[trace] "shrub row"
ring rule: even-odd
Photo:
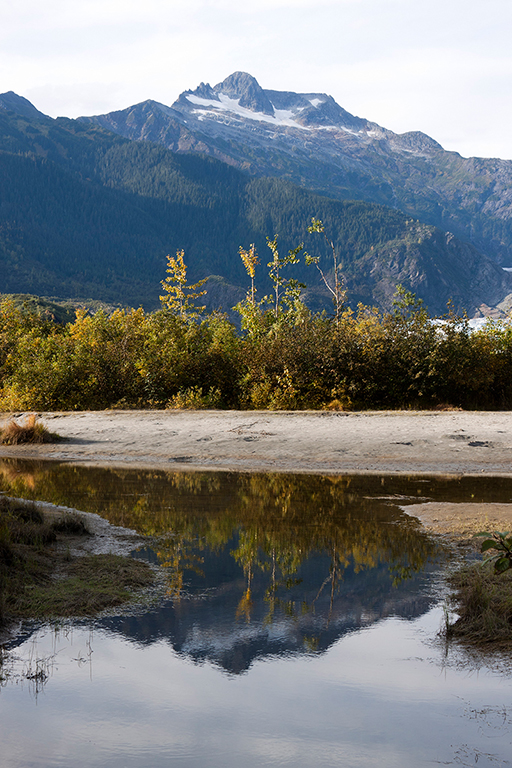
[[[299,301],[277,311],[245,303],[242,332],[224,316],[216,313],[199,318],[176,314],[166,308],[150,314],[141,309],[91,315],[79,310],[74,322],[61,326],[8,300],[0,301],[0,410],[70,410],[74,409],[196,407],[259,409],[384,408],[430,408],[446,405],[465,408],[504,409],[512,407],[512,329],[505,324],[491,323],[479,332],[471,332],[466,320],[450,316],[442,327],[433,323],[423,309],[402,292],[392,313],[385,313],[361,305],[357,311],[346,310],[335,320],[311,313]]]

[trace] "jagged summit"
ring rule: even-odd
[[[194,90],[190,90],[183,92],[175,103],[175,107],[179,104],[181,108],[190,109],[191,104],[200,108],[209,106],[223,110],[236,112],[241,109],[274,117],[274,107],[257,81],[253,76],[247,73],[238,71],[232,74],[223,81],[212,88],[209,83],[202,83]]]
[[[235,72],[227,78],[221,83],[217,84],[214,88],[215,93],[221,93],[238,100],[239,106],[246,108],[252,111],[274,116],[274,107],[268,98],[265,91],[261,87],[255,78],[249,74],[244,72]]]
[[[215,100],[219,101],[218,95],[216,94],[215,90],[211,87],[209,83],[205,83],[201,82],[201,83],[195,91],[189,90],[180,95],[186,98],[186,94],[194,94],[199,97],[207,99]]]
[[[194,90],[184,91],[173,105],[174,109],[188,114],[191,119],[225,122],[231,120],[239,123],[241,119],[273,124],[274,127],[295,128],[301,130],[310,130],[316,128],[338,128],[353,132],[365,132],[375,127],[367,121],[352,115],[338,105],[332,97],[323,93],[298,93],[263,89],[255,78],[248,73],[237,71],[213,87],[208,83],[202,83]]]
[[[12,91],[9,91],[0,95],[0,109],[13,112],[26,117],[35,118],[46,118],[47,116],[41,112],[27,99],[18,95]]]

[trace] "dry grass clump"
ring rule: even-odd
[[[336,398],[328,403],[324,408],[324,410],[337,411],[348,411],[352,410],[352,401],[347,397],[345,398]]]
[[[15,545],[22,545],[39,547],[54,542],[57,538],[51,522],[45,519],[41,512],[31,505],[21,505],[4,497],[0,497],[0,540],[3,544],[4,548]]]
[[[41,421],[37,418],[36,414],[31,414],[26,419],[24,423],[20,423],[13,418],[8,422],[7,426],[0,431],[0,443],[6,445],[31,444],[37,444],[54,442],[61,439],[58,435],[49,431]]]
[[[512,570],[496,575],[491,564],[476,563],[464,567],[450,576],[449,582],[454,591],[450,602],[460,616],[454,623],[447,626],[447,636],[460,639],[477,646],[493,644],[497,646],[512,648]]]
[[[441,403],[436,405],[433,409],[433,410],[438,411],[463,411],[463,408],[446,403]]]

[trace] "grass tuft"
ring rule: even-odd
[[[51,526],[53,531],[56,533],[62,534],[79,536],[90,535],[90,534],[81,517],[77,514],[70,513],[54,521]]]
[[[92,555],[73,558],[67,548],[51,546],[56,540],[65,545],[67,536],[90,535],[79,515],[68,515],[61,519],[51,520],[34,507],[18,505],[10,499],[0,497],[0,622],[12,617],[43,618],[62,616],[88,616],[129,601],[135,591],[154,582],[152,570],[147,563],[127,557],[111,555]]]
[[[153,575],[147,563],[118,555],[102,554],[81,557],[62,563],[59,578],[28,585],[14,596],[10,603],[10,610],[14,615],[38,618],[80,616],[91,616],[103,610],[123,604],[132,597],[133,591],[150,585],[153,581]]]
[[[8,422],[7,426],[0,431],[0,442],[5,445],[32,444],[37,444],[54,442],[62,438],[58,435],[49,431],[41,421],[37,417],[35,413],[28,416],[23,424],[20,423],[13,418]]]
[[[512,647],[512,570],[496,575],[491,564],[474,563],[466,566],[455,572],[449,577],[449,583],[454,591],[451,597],[451,605],[460,616],[454,623],[448,624],[446,631],[447,637],[459,639],[477,646],[493,645]]]

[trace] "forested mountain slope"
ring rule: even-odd
[[[283,252],[304,240],[309,253],[322,254],[320,238],[306,234],[312,216],[322,219],[340,254],[351,303],[364,302],[389,307],[397,282],[421,296],[432,313],[443,313],[449,299],[472,314],[482,303],[493,307],[512,291],[511,276],[468,243],[384,206],[357,201],[339,201],[322,197],[281,179],[253,177],[225,163],[197,154],[177,154],[150,142],[131,142],[98,126],[64,118],[55,120],[31,113],[19,114],[0,105],[0,293],[31,293],[60,297],[87,297],[132,305],[157,306],[161,280],[165,275],[166,255],[183,247],[191,281],[211,274],[223,277],[211,284],[210,303],[231,307],[245,290],[248,282],[237,248],[255,242],[261,261],[256,278],[260,296],[269,290],[266,263],[270,258],[265,238],[278,232]],[[308,299],[314,308],[330,305],[316,270],[300,262],[291,274],[309,284]],[[327,252],[323,252],[323,265],[328,269]]]
[[[277,176],[337,199],[355,199],[379,203],[399,209],[408,215],[451,232],[474,245],[503,266],[512,266],[512,160],[461,157],[458,153],[445,151],[436,141],[419,131],[396,134],[366,119],[351,115],[325,93],[296,93],[263,89],[251,74],[236,72],[214,87],[204,83],[181,94],[171,107],[149,100],[120,111],[80,119],[106,128],[133,140],[147,140],[160,143],[174,152],[196,152],[216,157],[257,176]]]

